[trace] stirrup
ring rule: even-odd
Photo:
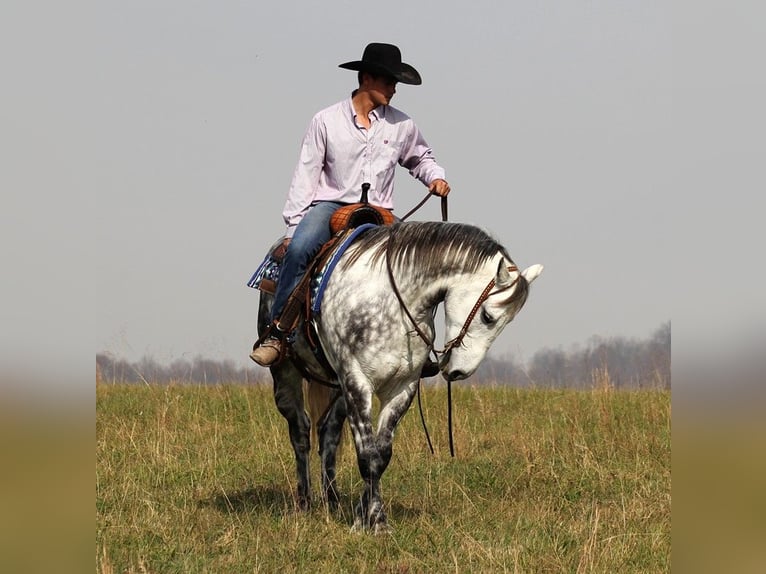
[[[288,340],[288,333],[282,331],[278,328],[277,321],[274,321],[265,329],[263,334],[254,343],[250,358],[261,366],[273,366],[278,364],[284,360],[290,343]],[[253,357],[253,353],[260,347],[270,339],[277,340],[279,345],[266,345],[272,347],[276,347],[278,351],[278,355],[275,360],[265,365]]]
[[[274,335],[272,334],[275,332],[279,333],[277,326],[277,322],[273,321],[268,325],[264,331],[254,343],[252,349],[253,351],[262,345],[265,340]],[[276,338],[280,338],[277,334]]]
[[[279,363],[283,356],[283,343],[274,337],[270,337],[261,345],[253,350],[249,355],[251,359],[259,365],[265,367],[270,367]]]

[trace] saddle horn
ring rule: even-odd
[[[394,216],[389,210],[373,205],[369,203],[368,194],[371,184],[366,182],[362,184],[362,191],[360,201],[357,203],[343,206],[334,212],[330,221],[330,227],[333,234],[336,234],[343,229],[354,228],[366,223],[372,223],[378,225],[391,225],[394,221]]]

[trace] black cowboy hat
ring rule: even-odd
[[[383,43],[371,43],[366,46],[361,60],[348,62],[339,65],[341,68],[391,76],[401,83],[416,85],[420,85],[422,80],[418,72],[409,64],[402,62],[400,49],[395,45]]]

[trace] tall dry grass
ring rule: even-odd
[[[380,537],[350,533],[351,511],[361,488],[351,441],[346,441],[338,478],[343,497],[336,513],[317,503],[309,513],[299,513],[294,506],[295,470],[286,424],[274,407],[270,388],[258,386],[125,386],[97,385],[96,572],[510,572],[667,572],[670,567],[670,392],[661,390],[617,391],[601,376],[590,391],[460,386],[453,389],[455,457],[450,459],[446,421],[446,391],[443,384],[423,389],[424,411],[436,452],[430,455],[415,406],[398,427],[392,462],[383,479],[383,493],[394,534]],[[314,492],[318,493],[318,457],[313,457]]]

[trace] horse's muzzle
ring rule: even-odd
[[[469,377],[469,375],[463,371],[459,370],[454,370],[446,372],[442,371],[444,375],[447,380],[452,381],[463,380]]]

